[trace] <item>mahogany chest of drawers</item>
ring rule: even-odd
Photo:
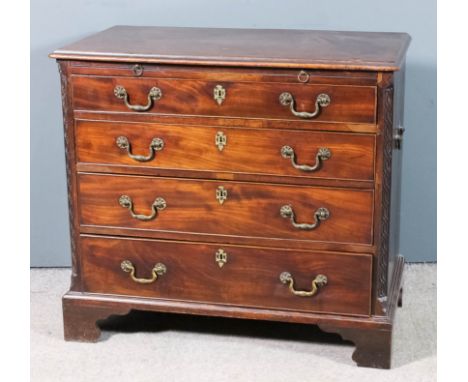
[[[70,290],[63,298],[64,331],[66,340],[96,341],[100,334],[96,321],[112,314],[124,314],[133,309],[314,324],[329,332],[335,332],[357,345],[353,357],[358,365],[385,368],[390,366],[392,325],[396,306],[401,299],[401,280],[404,261],[398,249],[399,201],[405,54],[411,38],[404,33],[384,33],[136,27],[114,27],[50,54],[58,61],[61,74],[72,251],[72,277]]]

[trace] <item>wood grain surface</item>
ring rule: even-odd
[[[374,174],[375,136],[368,134],[355,134],[304,132],[299,131],[213,127],[134,123],[109,123],[97,121],[76,121],[76,150],[78,163],[131,166],[133,173],[138,174],[141,167],[172,170],[195,170],[209,172],[224,172],[284,176],[296,178],[317,178],[364,181],[372,181]],[[321,148],[329,148],[332,157],[321,164],[316,171],[308,172],[294,168],[290,159],[282,157],[281,148],[286,145],[294,149],[297,164],[315,165],[317,152]],[[148,146],[155,137],[164,140],[164,149],[156,152],[152,161],[140,162],[130,157],[127,150],[119,148],[116,143],[116,139],[121,136],[127,137],[133,154],[148,156],[151,151]],[[224,133],[227,141],[221,152],[214,141],[218,132]]]
[[[303,240],[311,242],[330,242],[368,244],[372,243],[373,201],[373,190],[357,190],[231,182],[107,175],[79,174],[79,199],[81,224],[87,226],[104,226],[122,229],[136,229],[142,231],[152,231],[156,237],[158,231],[230,236],[270,238],[275,239]],[[322,206],[330,211],[330,217],[313,230],[303,230],[293,227],[290,220],[280,216],[280,207],[290,204],[299,223],[314,223],[314,212]],[[123,195],[131,196],[136,214],[151,215],[151,206],[157,197],[165,198],[168,207],[160,211],[155,219],[147,221],[138,220],[132,217],[129,210],[119,205],[119,198]],[[216,190],[221,185],[228,193],[226,201],[221,205],[216,198]]]
[[[359,32],[330,31],[208,28],[143,27],[134,26],[115,26],[57,50],[49,56],[59,59],[75,59],[98,61],[111,61],[144,62],[201,65],[210,65],[313,68],[394,71],[399,69],[410,41],[410,36],[405,33]]]
[[[114,93],[115,86],[122,86],[126,89],[131,105],[146,105],[150,89],[157,86],[162,92],[161,99],[154,102],[152,107],[144,113],[257,118],[316,121],[365,123],[374,123],[376,108],[376,87],[370,86],[310,85],[306,84],[276,83],[211,81],[147,78],[84,76],[75,75],[71,78],[74,97],[74,109],[121,112],[133,112]],[[304,119],[293,115],[288,106],[280,105],[279,98],[283,92],[290,92],[295,99],[297,111],[315,112],[316,108],[316,99],[319,94],[327,94],[331,100],[329,106],[321,108],[320,114],[314,119]],[[226,91],[225,100],[220,106],[213,97],[213,90],[218,85],[222,85]]]
[[[378,72],[373,71],[327,70],[288,68],[272,68],[238,67],[197,66],[161,64],[118,62],[69,61],[69,71],[71,75],[131,77],[150,78],[185,79],[213,81],[244,82],[304,83],[313,84],[375,86],[378,80]]]
[[[90,292],[204,302],[235,305],[363,315],[369,315],[370,299],[372,256],[363,254],[356,255],[331,253],[324,254],[307,252],[188,243],[183,243],[149,240],[137,240],[82,237],[82,244],[85,255],[83,261],[85,291]],[[313,297],[301,297],[293,295],[285,284],[280,282],[279,277],[283,271],[290,272],[294,278],[296,290],[310,290],[312,280],[320,273],[328,277],[328,283]],[[156,263],[163,263],[167,268],[167,272],[151,284],[139,284],[132,280],[129,274],[120,268],[123,260],[130,260],[136,269],[136,278],[151,278],[151,271]],[[215,252],[221,248],[227,253],[227,263],[220,269],[215,260]]]

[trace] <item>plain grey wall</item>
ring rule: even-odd
[[[370,0],[328,0],[324,2],[305,0],[294,1],[248,0],[227,1],[219,0],[72,0],[31,0],[31,253],[31,266],[70,266],[67,206],[60,90],[59,78],[55,62],[47,57],[48,53],[68,43],[117,24],[131,25],[277,28],[408,32],[413,38],[407,59],[404,154],[402,197],[401,252],[409,261],[436,261],[436,0],[395,0],[391,2]]]

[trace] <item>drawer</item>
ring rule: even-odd
[[[184,79],[109,77],[72,75],[71,80],[73,95],[73,106],[75,110],[105,111],[114,112],[137,112],[135,106],[143,113],[171,114],[201,116],[256,118],[320,121],[327,122],[375,123],[376,105],[376,88],[372,86],[364,86],[261,82],[220,82]],[[300,112],[306,112],[314,116],[300,116]],[[150,92],[155,87],[156,91]]]
[[[343,133],[330,133],[284,130],[228,128],[180,126],[159,124],[126,123],[90,121],[76,121],[76,143],[77,159],[79,163],[105,164],[181,170],[213,171],[297,177],[343,179],[373,181],[375,140],[373,135]]]
[[[81,244],[82,254],[82,266],[85,292],[133,296],[263,308],[358,315],[370,315],[372,256],[365,254],[343,254],[330,252],[326,253],[204,244],[135,239],[82,236]],[[301,296],[294,294],[301,291],[309,292],[309,296]],[[293,281],[293,289],[288,288]],[[152,274],[155,268],[156,277]]]
[[[332,188],[197,180],[158,178],[131,176],[79,174],[79,195],[80,217],[82,225],[111,227],[126,230],[132,229],[138,232],[142,230],[198,234],[285,239],[326,242],[370,244],[372,240],[373,200],[373,191]]]

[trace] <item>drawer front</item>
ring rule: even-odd
[[[89,226],[102,226],[115,228],[231,236],[273,238],[326,242],[372,244],[373,190],[355,190],[298,186],[193,180],[182,180],[144,177],[80,174],[79,179],[79,202],[81,213],[81,224]],[[309,225],[301,228],[293,226],[302,223]]]
[[[372,256],[363,254],[316,253],[312,252],[187,243],[134,239],[110,239],[84,236],[81,240],[84,287],[86,292],[134,296],[242,306],[359,315],[370,315]],[[307,291],[310,296],[297,296],[294,292]],[[289,288],[292,279],[293,291]]]
[[[259,118],[318,121],[327,122],[375,123],[376,99],[376,88],[372,86],[359,86],[250,82],[215,82],[183,79],[108,77],[74,75],[71,79],[74,109],[81,110],[123,112],[133,112],[132,105],[145,106],[145,113],[171,114],[228,117]],[[291,109],[291,98],[286,96],[280,97],[284,93],[289,93],[293,100],[293,108],[295,112],[306,112],[317,115],[307,119],[294,115]],[[157,88],[161,92],[149,93],[153,87]],[[128,97],[128,107],[125,103],[125,93]],[[318,98],[322,94],[327,96]],[[152,93],[154,98],[149,99]]]
[[[81,163],[95,163],[168,169],[214,171],[298,177],[342,179],[373,181],[375,139],[373,135],[342,133],[329,133],[283,130],[176,126],[172,125],[127,123],[88,121],[76,121],[76,140],[77,160]]]

